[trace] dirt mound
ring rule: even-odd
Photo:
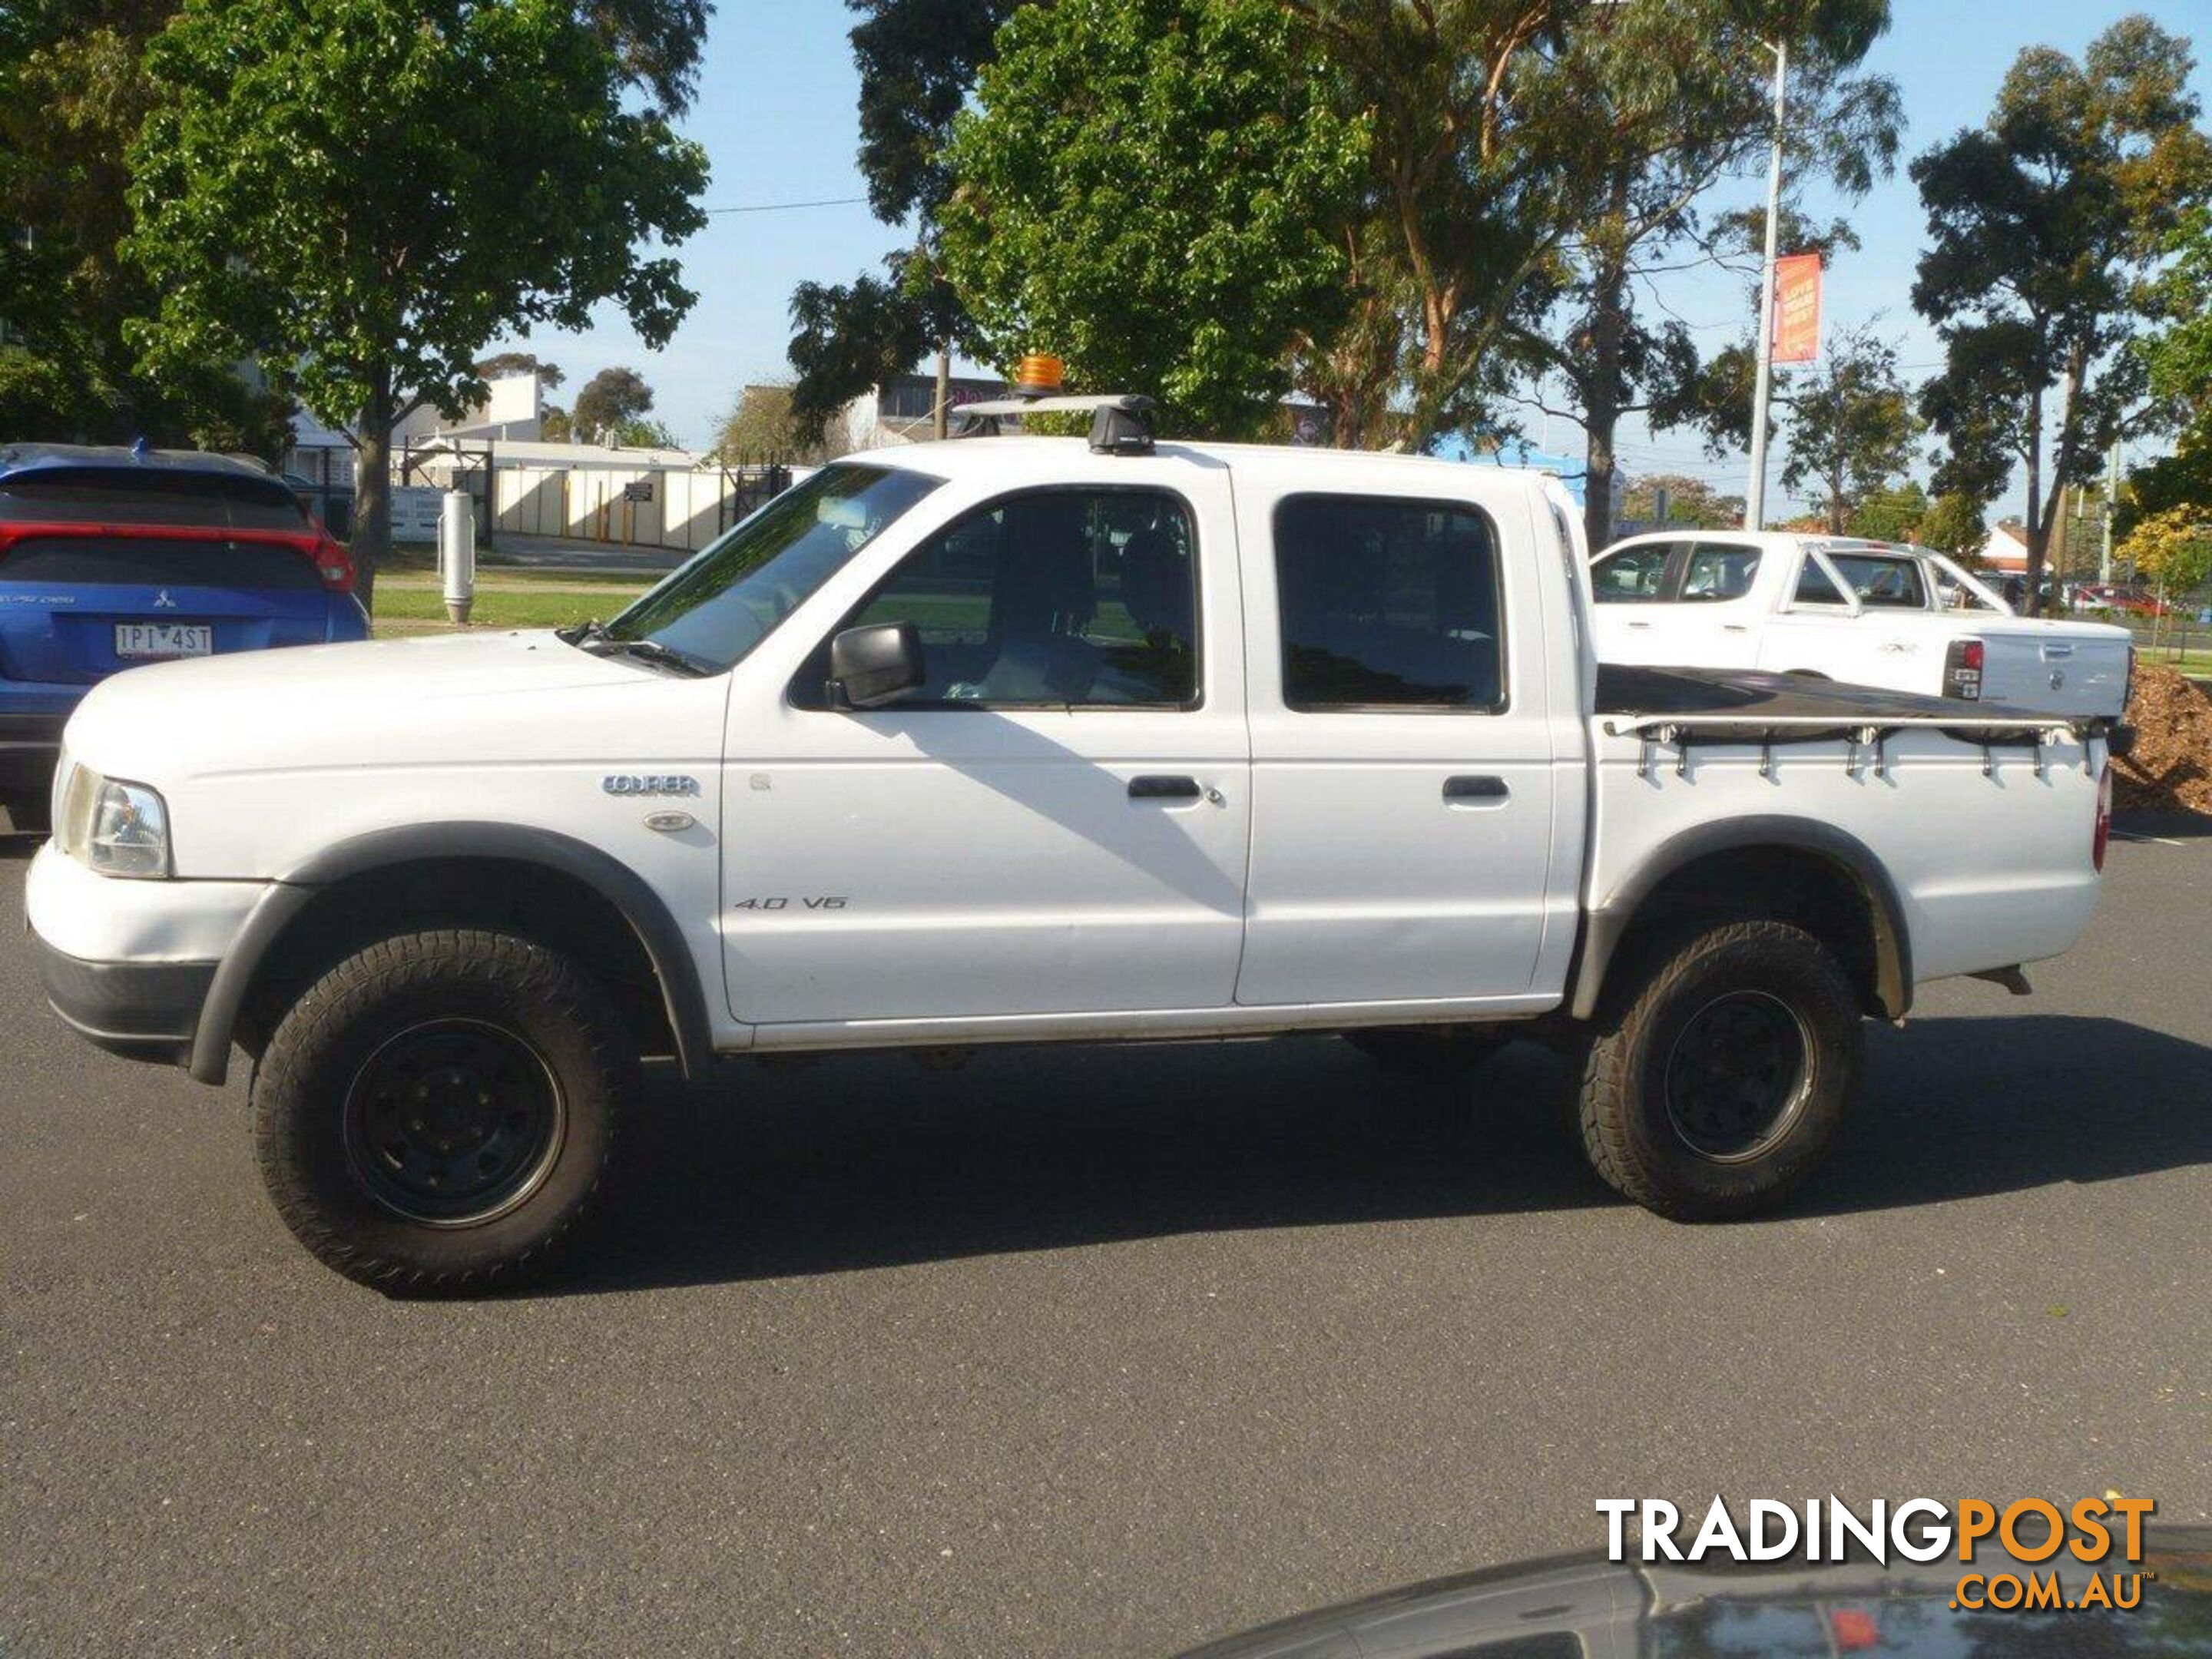
[[[2172,668],[2148,665],[2140,667],[2125,717],[2138,731],[2134,752],[2114,766],[2116,806],[2121,810],[2212,813],[2212,694]]]

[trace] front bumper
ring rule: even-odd
[[[189,1056],[204,1005],[218,965],[216,962],[92,962],[69,955],[33,933],[40,975],[52,1006],[60,1017],[85,1037],[109,1052],[139,1060],[181,1065]]]
[[[88,871],[49,842],[34,857],[26,881],[25,915],[47,997],[59,1016],[96,1044],[133,1058],[182,1064],[187,1060],[218,968],[270,884],[184,879],[136,880],[107,878]]]

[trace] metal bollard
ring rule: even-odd
[[[439,523],[439,552],[444,599],[450,620],[456,625],[467,625],[473,600],[475,570],[475,532],[473,498],[468,491],[447,491],[441,500]]]

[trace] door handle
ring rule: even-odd
[[[1133,777],[1127,784],[1127,795],[1133,799],[1199,799],[1204,793],[1195,778],[1179,775],[1144,775]]]
[[[1447,802],[1486,800],[1492,801],[1502,800],[1510,797],[1510,787],[1504,778],[1491,775],[1455,775],[1446,778],[1443,786],[1443,797]]]

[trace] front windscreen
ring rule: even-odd
[[[614,619],[599,637],[619,642],[650,640],[706,668],[726,669],[744,658],[851,558],[940,483],[939,480],[909,470],[850,463],[830,465],[781,495],[717,540]]]

